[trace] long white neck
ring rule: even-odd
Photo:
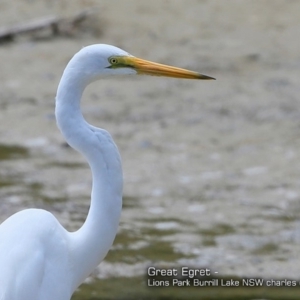
[[[107,254],[114,240],[118,227],[122,206],[122,189],[123,183],[121,161],[119,153],[117,148],[108,132],[102,129],[96,128],[88,124],[83,117],[80,108],[80,101],[84,90],[88,83],[82,77],[82,75],[73,71],[75,70],[67,66],[59,85],[56,100],[56,108],[55,112],[58,126],[69,145],[76,149],[85,156],[91,168],[93,180],[90,209],[86,220],[82,227],[77,231],[69,234],[70,240],[70,254],[72,257],[70,263],[74,277],[72,280],[73,284],[73,291],[88,276]]]

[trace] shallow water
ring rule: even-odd
[[[191,288],[145,288],[145,269],[152,265],[174,267],[180,266],[207,267],[219,272],[219,277],[299,279],[300,228],[299,141],[300,116],[299,103],[299,2],[274,0],[270,2],[257,0],[242,3],[236,0],[220,1],[190,0],[188,6],[184,0],[170,1],[120,1],[117,8],[108,1],[101,3],[101,8],[91,23],[72,38],[52,37],[36,40],[30,36],[24,36],[9,44],[1,45],[0,101],[1,115],[0,142],[0,221],[21,209],[37,206],[51,211],[68,230],[75,230],[80,227],[88,211],[91,185],[90,170],[80,155],[66,146],[56,126],[53,113],[56,87],[64,67],[72,55],[84,45],[103,42],[119,46],[135,55],[161,62],[194,69],[217,78],[215,82],[196,82],[147,77],[103,80],[89,87],[84,96],[83,111],[88,121],[111,132],[121,152],[124,170],[124,206],[118,235],[112,250],[75,297],[85,299],[108,298],[183,299],[195,291]],[[60,16],[67,16],[82,9],[87,5],[98,5],[98,1],[73,1],[65,5],[64,1],[17,1],[18,5],[11,5],[10,0],[3,0],[1,24],[7,25],[54,14]],[[261,289],[219,288],[201,290],[201,294],[210,299],[235,299],[298,299],[298,288]],[[200,291],[196,289],[195,299],[200,297]]]
[[[245,254],[250,253],[258,261],[252,260],[253,264],[258,264],[260,257],[267,257],[273,253],[277,260],[285,260],[284,256],[278,255],[277,239],[267,239],[257,236],[252,236],[249,231],[251,227],[242,228],[249,232],[242,235],[238,229],[226,222],[220,222],[214,223],[209,226],[195,226],[195,220],[177,215],[169,216],[162,207],[156,206],[149,209],[139,198],[125,195],[123,199],[123,214],[126,218],[122,218],[119,231],[112,248],[105,259],[86,282],[81,286],[72,299],[187,299],[187,293],[189,299],[256,299],[260,297],[266,299],[298,299],[300,295],[300,289],[297,281],[297,287],[288,288],[282,287],[224,287],[220,286],[216,287],[159,287],[148,286],[147,267],[151,266],[164,267],[168,269],[180,266],[189,266],[193,268],[202,268],[213,265],[213,261],[216,251],[220,251],[221,258],[228,262],[237,260],[238,254],[228,257],[228,248]],[[65,186],[51,194],[45,184],[31,178],[27,172],[22,174],[22,167],[18,176],[13,172],[0,177],[0,191],[1,199],[9,200],[1,203],[1,212],[12,211],[17,211],[25,206],[41,207],[51,211],[71,230],[78,228],[85,219],[89,204],[88,194],[82,199],[69,199],[70,196],[56,196],[65,191]],[[12,166],[24,166],[34,165],[37,158],[43,156],[43,167],[52,174],[51,167],[67,174],[86,171],[85,163],[79,162],[60,162],[45,161],[46,157],[42,151],[33,155],[29,147],[1,146],[0,152],[2,171],[8,170]],[[228,276],[228,270],[226,275],[221,274],[217,277],[211,277],[207,279],[216,278],[226,280],[234,279],[240,282],[246,277],[239,277],[232,271],[233,276]],[[72,195],[80,190],[80,186],[73,186]],[[60,148],[62,152],[70,152],[70,148]],[[157,277],[155,281],[164,280],[165,278]],[[281,221],[290,223],[290,219]],[[200,213],[202,208],[197,206]],[[88,187],[84,184],[84,191]]]

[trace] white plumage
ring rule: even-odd
[[[65,230],[51,213],[41,209],[28,209],[15,214],[2,223],[0,227],[0,300],[69,300],[76,289],[103,259],[109,250],[114,240],[118,227],[122,206],[122,188],[123,182],[121,160],[118,150],[112,138],[108,132],[90,125],[83,118],[80,108],[80,103],[82,94],[87,85],[104,75],[127,74],[143,74],[183,78],[208,79],[212,78],[195,72],[154,63],[137,58],[118,48],[107,45],[100,44],[85,47],[74,56],[66,67],[58,87],[55,112],[58,126],[68,143],[86,157],[91,169],[93,180],[90,209],[86,220],[81,228],[75,232],[69,232]]]

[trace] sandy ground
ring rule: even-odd
[[[52,210],[65,226],[72,229],[80,225],[82,218],[76,216],[83,200],[88,203],[91,181],[89,171],[80,155],[64,146],[64,141],[56,127],[53,113],[56,88],[63,70],[70,57],[83,46],[95,43],[106,43],[116,45],[139,57],[192,69],[217,78],[217,80],[200,82],[158,78],[136,77],[104,80],[93,85],[86,91],[83,107],[84,113],[88,121],[111,132],[120,150],[124,166],[124,199],[134,199],[134,204],[123,211],[121,228],[138,230],[139,220],[161,220],[162,227],[177,231],[169,239],[174,249],[190,258],[179,260],[175,264],[206,265],[224,274],[265,277],[299,278],[300,224],[300,166],[299,162],[300,144],[299,74],[300,68],[300,1],[279,1],[197,0],[157,1],[17,1],[1,0],[0,5],[0,27],[50,15],[70,16],[86,7],[97,5],[99,12],[72,37],[55,37],[36,40],[24,35],[14,42],[0,45],[1,70],[0,75],[0,145],[20,145],[28,149],[23,157],[1,160],[0,178],[2,182],[14,181],[13,185],[1,183],[0,220],[25,207],[37,206]],[[61,203],[50,199],[70,199]]]

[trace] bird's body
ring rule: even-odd
[[[15,214],[2,223],[0,227],[0,300],[69,300],[74,291],[103,259],[109,250],[117,232],[122,206],[122,188],[123,184],[121,160],[118,150],[110,134],[106,131],[88,124],[83,117],[80,108],[81,97],[86,86],[103,75],[126,74],[144,74],[184,78],[205,79],[213,79],[195,72],[157,64],[138,59],[118,48],[107,45],[93,45],[82,49],[71,59],[64,72],[57,91],[55,112],[58,126],[69,145],[85,156],[91,168],[93,180],[90,209],[86,220],[81,228],[74,232],[69,232],[63,228],[55,217],[48,211],[37,209],[28,209]]]
[[[63,228],[52,214],[44,210],[36,209],[28,209],[15,214],[4,222],[0,227],[1,246],[0,257],[0,299],[31,299],[48,300],[52,299],[63,300],[70,299],[72,292],[70,288],[71,284],[69,274],[72,269],[70,261],[68,245],[69,241],[67,231]],[[43,293],[46,289],[49,293]],[[53,266],[59,266],[54,269]]]

